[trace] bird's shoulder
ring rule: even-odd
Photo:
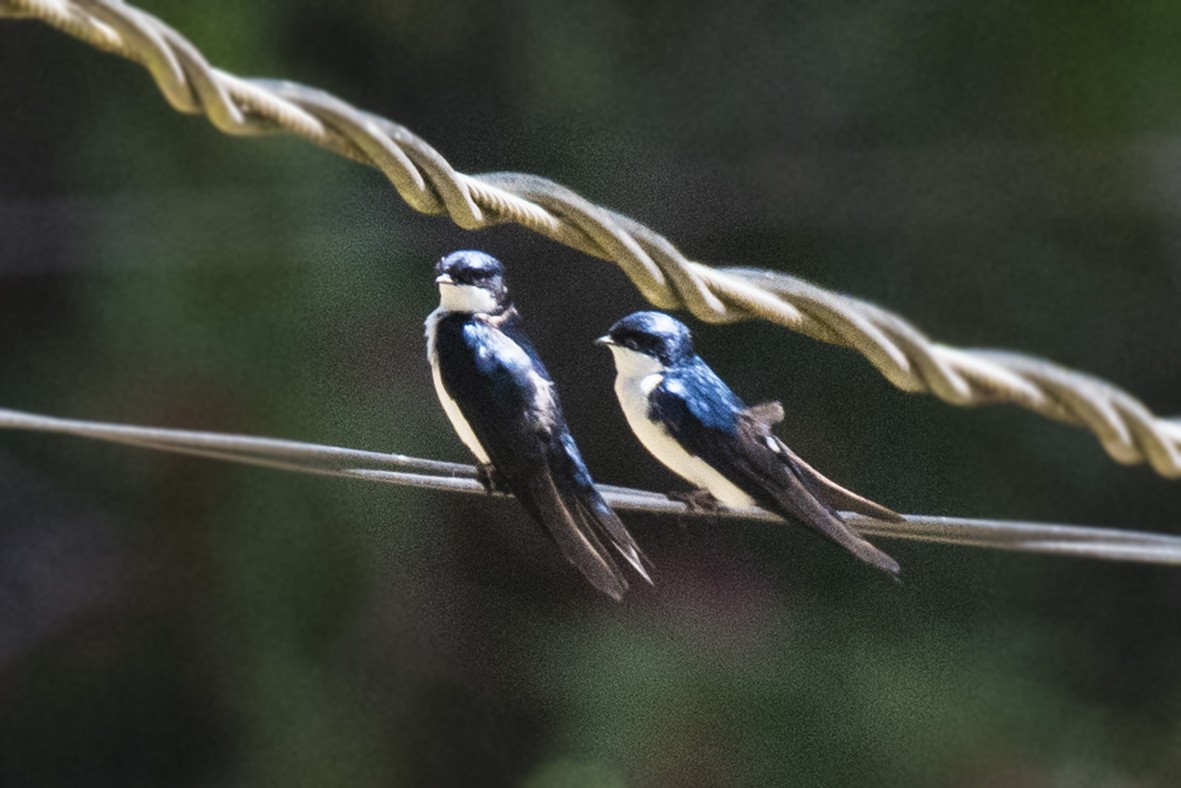
[[[524,335],[505,328],[493,316],[452,314],[439,317],[434,326],[435,345],[434,359],[444,387],[465,413],[483,442],[482,430],[477,423],[494,414],[514,419],[528,412],[547,423],[555,418],[558,407],[552,381]],[[490,422],[483,427],[498,426]]]
[[[649,395],[649,400],[654,416],[673,426],[700,427],[728,432],[735,430],[745,408],[744,404],[716,374],[711,368],[699,359],[695,358],[669,368]]]
[[[474,365],[477,371],[484,375],[498,377],[510,377],[533,380],[539,377],[549,383],[551,379],[532,343],[522,327],[515,308],[498,315],[489,315],[462,313],[442,313],[433,322],[433,333],[439,352],[452,357],[458,362]]]
[[[528,359],[534,372],[548,382],[552,382],[550,375],[524,328],[523,321],[516,307],[511,307],[499,315],[480,318],[490,329],[498,332],[523,352]]]

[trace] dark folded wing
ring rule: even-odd
[[[796,467],[803,479],[817,496],[832,508],[839,511],[850,511],[887,521],[896,522],[905,521],[902,516],[890,509],[863,497],[839,485],[816,470],[796,454],[778,437],[772,436],[777,443],[779,452],[787,457]],[[770,401],[746,407],[746,415],[769,428],[781,423],[785,417],[784,407],[777,401]]]
[[[899,569],[897,562],[862,538],[841,520],[827,500],[830,495],[846,502],[851,499],[836,497],[831,488],[836,486],[799,461],[768,429],[766,413],[749,414],[745,409],[732,409],[729,419],[722,416],[727,406],[737,401],[727,389],[699,385],[670,376],[650,394],[650,405],[674,436],[686,449],[706,462],[762,505],[807,525],[869,564],[897,576]],[[846,496],[870,503],[846,491]],[[687,388],[693,392],[692,398],[685,395]],[[704,375],[699,371],[690,374]]]
[[[647,580],[642,553],[622,523],[597,492],[566,426],[552,384],[531,346],[521,345],[519,332],[512,338],[494,327],[475,319],[455,325],[438,324],[437,335],[440,374],[449,395],[454,399],[496,469],[528,512],[545,527],[564,555],[598,588],[618,600],[627,588],[623,573],[603,543],[608,540]]]
[[[772,436],[777,443],[779,450],[795,467],[800,476],[814,493],[830,507],[839,511],[849,511],[890,522],[901,522],[906,519],[896,512],[882,505],[861,496],[841,486],[817,471],[796,454],[782,441],[782,440]]]

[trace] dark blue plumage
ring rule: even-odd
[[[650,418],[661,421],[676,434],[683,434],[697,426],[727,434],[734,434],[738,428],[739,416],[746,406],[704,362],[695,356],[669,368],[662,383],[650,395]]]
[[[689,330],[670,316],[657,312],[638,312],[618,321],[599,342],[612,348],[617,368],[616,392],[630,425],[649,451],[672,470],[725,504],[736,506],[756,504],[806,524],[866,562],[897,577],[900,568],[894,560],[851,530],[837,514],[838,507],[886,520],[901,520],[896,513],[846,490],[815,471],[770,431],[784,416],[778,402],[748,408],[695,352]]]
[[[627,587],[626,579],[604,544],[609,543],[647,580],[643,555],[629,533],[598,492],[566,424],[551,377],[522,328],[520,317],[510,301],[500,262],[481,252],[463,251],[446,256],[438,265],[441,305],[426,321],[428,352],[438,396],[460,437],[476,455],[486,487],[511,491],[531,515],[546,528],[566,557],[599,589],[618,599]]]

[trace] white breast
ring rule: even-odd
[[[457,404],[446,391],[440,373],[437,354],[436,337],[437,320],[447,311],[441,306],[429,315],[425,323],[428,359],[432,370],[432,377],[438,398],[456,433],[481,464],[489,463],[490,459]]]
[[[663,424],[649,418],[649,395],[664,379],[662,366],[656,359],[613,344],[611,348],[616,359],[617,375],[614,388],[627,421],[639,440],[652,455],[671,470],[697,487],[706,489],[721,502],[736,507],[753,505],[754,500],[701,458],[688,452],[668,431]]]

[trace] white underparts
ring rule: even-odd
[[[664,369],[658,359],[618,345],[609,345],[615,359],[617,372],[615,391],[627,421],[639,440],[652,455],[671,470],[697,487],[707,489],[713,496],[726,505],[738,507],[753,505],[754,500],[701,458],[688,452],[669,432],[662,422],[650,420],[649,394],[663,381]]]
[[[437,321],[448,311],[441,305],[440,308],[432,312],[425,323],[429,363],[431,367],[434,386],[439,400],[456,433],[481,464],[489,463],[490,459],[457,404],[448,393],[442,381],[438,360],[436,340]],[[450,289],[454,286],[442,286],[440,290]]]

